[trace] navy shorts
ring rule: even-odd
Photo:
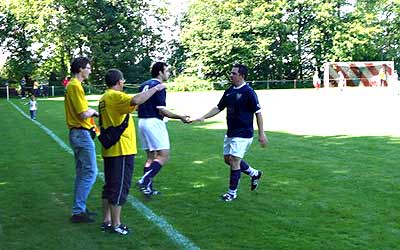
[[[128,156],[108,157],[103,157],[104,161],[104,168],[105,184],[103,187],[102,198],[108,200],[110,204],[115,205],[122,206],[126,201],[127,196],[128,196],[131,183],[134,166],[134,155],[126,155]]]

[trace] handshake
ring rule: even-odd
[[[179,119],[184,123],[189,124],[195,122],[203,122],[204,120],[204,118],[191,119],[191,117],[186,115],[181,115]]]

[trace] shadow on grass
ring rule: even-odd
[[[268,185],[277,187],[290,185],[296,186],[307,180],[315,180],[316,189],[321,190],[339,185],[349,186],[357,182],[366,184],[371,181],[376,182],[391,175],[395,181],[399,169],[398,165],[400,149],[396,144],[400,142],[400,138],[380,136],[375,137],[333,136],[324,136],[296,135],[278,132],[266,132],[269,139],[269,145],[265,148],[259,147],[256,132],[253,143],[244,158],[250,165],[265,172]],[[227,129],[206,129],[220,122],[208,122],[186,125],[176,121],[170,121],[168,124],[171,143],[171,159],[159,176],[155,177],[155,182],[160,182],[160,187],[165,189],[171,196],[187,195],[193,191],[208,193],[210,189],[217,189],[224,192],[228,186],[229,178],[229,169],[223,160],[222,149],[223,139]],[[136,163],[136,169],[140,170],[145,158],[139,156]],[[248,177],[242,174],[241,184],[248,185]],[[136,176],[141,175],[140,171],[136,171]],[[141,150],[138,155],[144,155]]]

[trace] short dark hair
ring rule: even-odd
[[[116,69],[110,69],[106,72],[105,79],[106,84],[108,87],[112,87],[115,86],[118,82],[119,81],[123,79],[123,74],[120,70]]]
[[[245,81],[248,75],[248,70],[246,66],[242,64],[234,64],[233,66],[234,68],[238,68],[238,70],[239,74],[243,76],[243,77]]]
[[[159,72],[161,71],[162,72],[164,71],[164,67],[165,67],[169,66],[164,62],[157,62],[153,64],[151,70],[151,74],[154,79],[155,77],[159,76]]]
[[[72,60],[70,69],[72,74],[78,74],[80,71],[80,69],[84,69],[87,65],[88,64],[90,63],[90,59],[86,57],[78,57]]]

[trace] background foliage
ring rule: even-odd
[[[174,75],[189,79],[188,85],[194,82],[191,77],[196,77],[211,82],[226,80],[231,65],[236,62],[247,64],[251,69],[249,80],[309,79],[315,69],[321,70],[322,63],[329,61],[350,61],[393,60],[399,65],[399,35],[397,31],[400,25],[400,0],[337,0],[333,1],[315,0],[278,0],[274,1],[254,0],[201,0],[192,1],[182,19],[171,25],[171,14],[161,1],[129,0],[116,1],[112,0],[39,0],[35,1],[7,0],[0,3],[0,42],[10,55],[1,72],[2,78],[17,82],[25,76],[31,84],[32,79],[47,80],[54,84],[60,84],[60,80],[69,74],[69,62],[76,55],[86,55],[93,59],[93,73],[89,82],[97,84],[101,83],[105,70],[112,67],[122,69],[129,83],[139,83],[149,77],[148,69],[152,62],[157,59],[168,60]],[[179,33],[179,36],[167,36],[172,32]],[[180,37],[175,40],[167,37]]]
[[[310,77],[315,68],[320,70],[323,63],[329,61],[351,61],[394,60],[397,66],[399,59],[398,55],[399,37],[395,32],[399,24],[399,1],[372,1],[362,0],[354,1],[338,0],[334,1],[314,0],[280,0],[274,1],[252,0],[236,1],[203,0],[193,2],[183,22],[183,27],[181,35],[181,45],[188,57],[185,61],[185,67],[183,72],[193,73],[200,68],[206,78],[225,78],[225,73],[233,62],[241,62],[250,66],[253,70],[249,79],[259,80],[274,79],[304,79]]]

